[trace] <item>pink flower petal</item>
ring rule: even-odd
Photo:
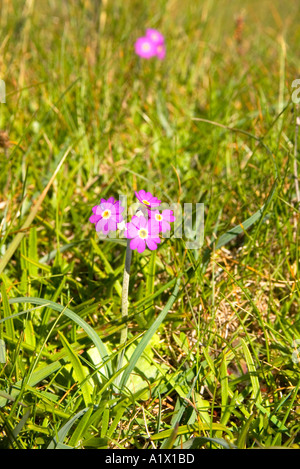
[[[138,241],[137,250],[140,253],[144,252],[146,247],[146,243],[145,240],[143,240],[139,238],[136,239],[140,240]]]
[[[160,230],[159,222],[154,218],[150,218],[148,221],[148,231],[151,235],[158,234]]]
[[[139,239],[140,238],[136,237],[132,239],[131,238],[130,244],[130,248],[133,250],[137,249],[137,247],[139,243]]]
[[[108,218],[107,230],[110,231],[116,231],[117,229],[117,222],[115,220],[109,219]]]
[[[132,224],[138,229],[140,228],[140,217],[138,217],[134,215],[132,218],[131,223]]]
[[[159,244],[161,241],[162,240],[158,237],[152,236],[149,238],[157,244]]]
[[[138,236],[138,228],[131,223],[128,223],[125,230],[124,235],[127,238],[136,238],[134,237]]]
[[[145,228],[147,229],[148,227],[148,221],[144,216],[140,216],[139,219],[140,223],[139,224],[140,229]]]
[[[164,44],[161,44],[157,46],[156,50],[156,54],[159,59],[162,60],[165,58],[166,54],[166,48]]]
[[[97,232],[101,231],[105,231],[105,225],[107,224],[107,220],[106,220],[102,218],[97,222],[97,224],[95,226]]]
[[[102,218],[101,215],[99,215],[93,214],[89,219],[89,220],[91,223],[95,223],[99,221]]]
[[[150,250],[155,250],[157,249],[157,245],[155,241],[151,238],[147,238],[146,242],[147,246]]]
[[[162,213],[163,219],[165,219],[171,222],[175,221],[176,218],[175,217],[172,210],[166,209],[167,210],[163,210]]]
[[[150,193],[152,192],[147,192],[143,190],[138,191],[140,192],[135,192],[135,194],[139,201],[143,203],[147,200],[148,204],[144,204],[148,207],[152,207],[159,206],[161,202],[160,200],[159,200]]]
[[[167,231],[170,231],[171,229],[170,223],[164,220],[161,223],[161,232],[163,233]]]

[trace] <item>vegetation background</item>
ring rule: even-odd
[[[2,0],[0,4],[0,74],[6,85],[6,104],[0,104],[0,252],[1,292],[0,319],[0,448],[226,448],[299,447],[299,354],[300,330],[299,289],[299,201],[297,191],[297,105],[291,101],[292,82],[299,77],[299,1],[215,0],[106,1]],[[200,250],[186,250],[186,239],[167,238],[154,255],[147,251],[142,255],[133,254],[130,278],[127,357],[123,371],[116,367],[121,328],[121,290],[125,251],[122,242],[99,241],[88,218],[101,197],[126,194],[131,203],[135,189],[148,189],[163,201],[205,203],[205,243]],[[134,42],[149,26],[160,30],[167,40],[166,60],[141,60],[134,52]]]

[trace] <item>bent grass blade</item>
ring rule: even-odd
[[[33,221],[39,210],[51,186],[63,164],[71,150],[73,146],[69,146],[63,156],[61,160],[43,191],[40,195],[37,201],[20,230],[12,241],[4,255],[0,261],[0,275],[2,274],[12,256],[13,256],[19,245],[26,234],[28,229]]]

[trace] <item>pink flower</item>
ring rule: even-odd
[[[155,220],[158,223],[159,227],[159,231],[163,233],[171,230],[170,222],[174,222],[176,218],[175,217],[172,210],[171,210],[165,209],[167,210],[163,210],[160,214],[159,210],[150,211],[149,214],[150,214],[150,218]]]
[[[164,44],[164,37],[160,32],[155,29],[148,28],[146,31],[146,37],[151,40],[151,42],[157,46]]]
[[[150,28],[146,29],[146,36],[138,38],[135,44],[135,50],[138,55],[143,58],[149,59],[156,56],[161,60],[165,59],[166,51],[164,36],[158,30]]]
[[[99,231],[106,235],[111,231],[116,231],[118,227],[118,223],[122,222],[123,218],[121,214],[124,210],[124,207],[121,206],[119,201],[116,201],[112,196],[108,200],[102,199],[99,205],[97,205],[92,208],[93,214],[89,219],[90,222],[95,224],[96,231],[99,232]]]
[[[135,50],[136,54],[143,58],[148,59],[156,55],[157,49],[156,45],[148,38],[146,37],[139,37],[135,43]]]
[[[159,59],[162,60],[165,58],[166,53],[166,49],[164,44],[160,44],[162,45],[158,45],[156,50],[156,54]]]
[[[150,219],[147,220],[144,216],[136,217],[138,216],[133,216],[132,221],[126,224],[126,228],[124,234],[125,238],[131,239],[130,244],[130,248],[133,250],[137,249],[138,252],[141,253],[146,249],[146,245],[150,250],[157,250],[157,245],[161,241],[158,235],[159,231],[158,223],[154,222]]]
[[[145,190],[140,190],[139,192],[135,192],[135,194],[139,201],[148,208],[158,207],[161,203],[161,200],[158,200],[156,196],[155,198],[150,192],[146,192]]]

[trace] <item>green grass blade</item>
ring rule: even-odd
[[[36,228],[35,226],[30,229],[29,235],[28,246],[28,268],[30,276],[35,277],[37,277],[38,273],[38,267],[37,263],[38,263],[37,241],[37,233]]]
[[[153,336],[162,323],[176,299],[178,294],[180,282],[180,276],[176,282],[175,288],[170,297],[167,303],[155,321],[144,335],[131,357],[129,363],[122,376],[120,383],[121,388],[125,387],[130,374],[134,368],[137,362]]]
[[[28,381],[26,386],[34,386],[49,376],[57,371],[62,367],[62,364],[59,360],[54,362],[48,365],[44,365],[32,373]],[[14,386],[10,394],[10,398],[14,400],[18,396],[23,383],[22,379],[14,384]],[[0,408],[6,405],[7,398],[0,394]]]
[[[227,362],[226,358],[226,354],[224,353],[223,359],[222,359],[220,367],[220,374],[221,394],[221,404],[222,408],[221,419],[226,411],[226,409],[228,401],[228,387],[229,389],[228,383]]]
[[[218,446],[220,446],[226,449],[234,449],[238,448],[234,445],[221,438],[203,437],[193,437],[195,438],[191,438],[185,442],[181,445],[181,446],[174,448],[179,450],[181,449],[185,450],[190,449],[198,449],[206,444],[214,444]]]
[[[120,421],[123,415],[126,410],[126,406],[122,403],[121,404],[117,410],[116,409],[116,414],[114,419],[109,427],[108,431],[107,432],[107,437],[110,438],[112,437],[113,433],[117,427],[120,423]]]
[[[95,251],[99,256],[102,259],[106,273],[110,275],[114,274],[114,270],[108,260],[103,251],[97,243],[91,238],[91,243]],[[121,298],[122,295],[122,287],[119,281],[120,280],[115,280],[114,283],[114,287]]]
[[[234,238],[248,230],[251,226],[255,224],[257,221],[262,220],[265,213],[276,192],[277,186],[277,181],[275,181],[269,194],[267,202],[258,210],[251,216],[240,224],[229,230],[218,238],[217,241],[213,241],[209,247],[204,251],[202,263],[206,266],[210,260],[210,256],[213,249],[217,250],[224,246],[234,239]]]
[[[69,446],[73,448],[76,447],[84,436],[85,431],[86,431],[90,424],[90,418],[93,411],[93,407],[90,407],[87,411],[82,417],[72,435],[68,443]]]
[[[7,359],[6,354],[6,344],[4,340],[5,339],[0,338],[0,364],[5,364]]]
[[[100,437],[103,438],[106,436],[108,429],[109,425],[109,421],[110,413],[109,408],[105,408],[103,414],[102,420],[101,431]]]
[[[241,341],[245,359],[248,369],[252,386],[252,398],[257,402],[260,404],[262,402],[262,398],[260,388],[257,372],[255,364],[252,356],[246,343],[243,338]]]
[[[221,424],[217,423],[213,423],[209,424],[201,423],[201,430],[206,431],[219,431],[224,432],[232,436],[232,432],[225,426]],[[177,431],[177,435],[186,435],[195,433],[199,433],[200,428],[198,424],[194,424],[190,425],[183,425],[178,427]],[[174,430],[173,428],[162,431],[162,432],[152,435],[151,438],[154,441],[169,438],[172,434]]]
[[[62,313],[68,317],[82,328],[87,334],[98,350],[105,366],[107,373],[107,377],[111,375],[112,371],[111,364],[109,360],[109,356],[106,348],[104,344],[98,335],[88,323],[70,309],[52,301],[34,297],[18,297],[16,298],[9,299],[9,304],[22,303],[28,303],[46,306],[60,313]]]
[[[92,403],[92,394],[93,390],[88,380],[88,376],[83,367],[80,360],[77,355],[73,350],[70,344],[67,340],[62,333],[59,332],[60,338],[62,342],[63,346],[66,351],[71,364],[74,370],[75,380],[78,381],[78,384],[82,391],[82,394],[86,407],[90,406]]]
[[[242,430],[240,431],[237,443],[237,447],[240,449],[245,449],[247,442],[247,438],[249,431],[251,425],[253,420],[255,419],[255,414],[252,414],[246,422],[242,428]]]
[[[155,270],[156,266],[156,250],[153,250],[150,256],[150,260],[148,266],[146,285],[146,297],[149,296],[153,295],[154,291]],[[150,321],[152,316],[152,311],[153,301],[150,301],[149,304],[150,308],[147,308],[146,316]]]
[[[76,414],[68,421],[63,425],[57,433],[57,436],[53,438],[53,439],[48,446],[47,449],[58,449],[60,444],[62,444],[65,438],[72,427],[76,421],[77,420],[89,410],[89,408],[86,408],[81,410]]]
[[[11,258],[14,254],[17,249],[38,212],[51,186],[64,162],[71,150],[73,146],[69,146],[65,152],[62,158],[50,179],[31,211],[20,230],[11,243],[8,248],[4,255],[0,261],[0,274],[3,272]]]
[[[13,321],[10,307],[6,291],[5,283],[3,282],[2,281],[1,288],[2,307],[3,315],[3,320],[5,321],[6,329],[7,334],[13,339],[15,338],[15,334],[14,325]],[[1,316],[0,314],[0,319],[2,319]]]

